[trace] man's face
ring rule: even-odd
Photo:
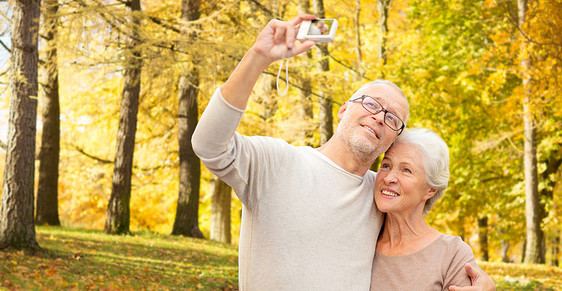
[[[336,133],[350,147],[351,151],[361,155],[370,156],[378,156],[386,151],[397,136],[399,132],[391,129],[384,121],[385,112],[382,111],[376,114],[372,114],[363,108],[361,102],[354,102],[348,101],[343,105],[338,113],[338,118],[341,120],[338,126]],[[387,110],[395,114],[402,120],[406,120],[408,113],[408,103],[399,90],[388,84],[374,84],[359,91],[354,96],[368,95],[372,97],[376,100]]]

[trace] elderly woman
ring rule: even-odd
[[[379,172],[377,172],[374,197],[377,206],[385,215],[385,221],[376,246],[376,252],[372,271],[371,290],[447,290],[451,285],[460,286],[470,286],[471,282],[465,271],[465,263],[476,266],[472,250],[460,237],[443,234],[427,224],[424,216],[442,195],[448,183],[449,175],[449,154],[447,144],[435,133],[426,129],[409,129],[402,133],[384,155]]]

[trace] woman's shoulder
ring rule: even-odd
[[[452,260],[459,259],[463,261],[469,260],[475,258],[471,247],[459,236],[450,235],[446,234],[442,234],[438,239],[440,246],[441,250],[446,250],[446,256],[452,259]]]
[[[470,246],[459,236],[452,235],[446,234],[441,234],[442,235],[438,238],[442,243],[451,246],[461,248],[469,248],[470,250]]]

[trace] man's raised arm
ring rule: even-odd
[[[297,27],[302,21],[315,19],[314,15],[299,15],[286,22],[277,20],[270,21],[265,28],[261,31],[252,47],[248,51],[224,85],[216,91],[201,118],[192,137],[192,147],[198,157],[206,158],[207,166],[216,166],[217,171],[232,158],[226,154],[230,141],[236,130],[243,114],[254,86],[262,72],[273,62],[291,56],[295,56],[311,48],[316,43],[312,41],[306,41],[299,45],[295,45]]]
[[[258,36],[255,43],[249,50],[221,89],[222,96],[228,103],[237,108],[244,110],[254,86],[261,73],[273,62],[284,58],[298,55],[312,47],[316,42],[309,40],[304,42],[300,45],[295,45],[297,30],[297,26],[304,20],[312,20],[317,18],[312,15],[299,15],[286,22],[275,20],[271,20]]]

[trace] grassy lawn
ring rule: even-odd
[[[100,231],[51,227],[37,227],[37,240],[45,251],[36,255],[28,255],[16,250],[0,251],[0,290],[238,290],[237,249],[233,246],[210,241],[144,232],[129,236],[109,236]],[[478,262],[480,266],[495,279],[498,290],[562,290],[562,268],[539,265],[513,264]]]
[[[232,246],[210,241],[150,233],[141,233],[130,236],[111,236],[97,231],[50,227],[37,227],[37,239],[40,245],[46,252],[31,256],[15,250],[0,252],[0,289],[17,290],[55,290],[68,289],[91,290],[238,290],[237,249]]]
[[[562,268],[544,265],[522,264],[490,263],[478,262],[478,265],[496,281],[497,290],[562,290]]]

